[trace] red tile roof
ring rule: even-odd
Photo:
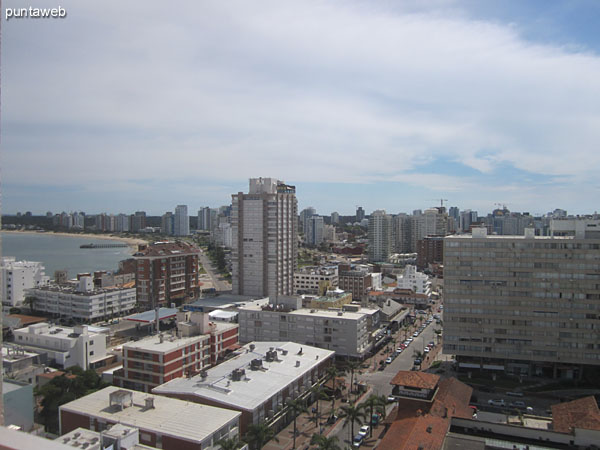
[[[22,328],[28,325],[44,322],[48,319],[43,317],[33,316],[21,314],[10,314],[6,316],[8,317],[18,319],[20,320]]]
[[[142,245],[140,250],[133,255],[135,257],[164,257],[193,254],[199,254],[199,248],[181,241],[177,241],[175,242],[157,242],[146,246]]]
[[[444,439],[449,427],[450,422],[450,418],[441,418],[428,415],[426,416],[414,417],[394,422],[378,446],[378,450],[415,450],[419,449],[428,450],[438,450],[442,448]]]
[[[552,406],[553,429],[558,432],[571,433],[575,428],[600,430],[600,411],[597,402],[593,396],[589,396],[574,401],[558,404]]]
[[[390,383],[391,385],[408,386],[421,389],[434,389],[437,385],[440,379],[438,375],[417,371],[399,371]]]
[[[443,379],[439,384],[439,388],[434,400],[434,403],[429,413],[441,417],[445,415],[462,418],[471,418],[473,412],[469,405],[473,390],[471,387],[461,382],[455,378]]]

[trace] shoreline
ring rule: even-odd
[[[50,231],[45,231],[23,230],[25,231],[17,230],[1,230],[2,233],[21,234],[29,234],[50,235],[59,236],[76,237],[84,239],[88,238],[89,239],[110,240],[121,241],[127,244],[133,251],[137,250],[137,246],[140,244],[147,244],[147,241],[136,238],[122,237],[103,234],[75,233],[58,232]]]

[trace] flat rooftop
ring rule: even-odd
[[[148,430],[159,431],[163,434],[197,442],[204,440],[229,422],[240,416],[239,412],[166,397],[158,396],[111,386],[61,406],[61,410],[97,417],[109,421]],[[109,398],[110,394],[119,391],[132,392],[134,404],[121,410],[118,405],[110,406]],[[145,408],[145,398],[154,398],[154,408]]]
[[[122,345],[124,348],[142,351],[159,352],[169,352],[196,342],[201,338],[208,339],[208,335],[202,335],[190,337],[183,337],[179,338],[168,334],[163,334],[163,342],[160,341],[160,335],[156,335],[137,341],[128,342]]]
[[[197,300],[191,303],[184,305],[184,310],[186,306],[211,308],[221,308],[243,306],[251,304],[268,302],[268,298],[262,299],[258,299],[252,296],[232,295],[221,295],[214,297],[209,297]]]
[[[156,312],[153,310],[135,314],[125,317],[126,321],[127,320],[139,322],[150,324],[155,322]],[[175,317],[178,310],[177,308],[167,308],[161,307],[159,310],[159,320],[163,320],[168,318]]]
[[[153,389],[155,394],[172,394],[193,395],[206,399],[215,401],[233,408],[251,411],[263,404],[266,400],[298,379],[328,358],[332,357],[335,352],[310,346],[289,342],[254,342],[243,346],[238,355],[206,371],[207,376],[203,379],[200,374],[191,378],[179,378],[168,382]],[[231,374],[235,369],[245,369],[245,375],[241,381],[232,381]],[[265,355],[271,348],[276,349],[278,361],[269,362],[265,361]],[[263,370],[250,370],[251,360],[261,359]],[[251,351],[251,345],[255,345]]]

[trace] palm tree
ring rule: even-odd
[[[369,409],[369,418],[372,418],[376,407],[385,405],[387,403],[387,399],[383,396],[374,395],[370,395],[368,399],[363,402],[360,406],[364,409]],[[373,427],[371,427],[370,432],[370,437],[372,437]]]
[[[313,434],[310,443],[312,445],[316,445],[319,450],[342,450],[338,443],[338,438],[335,436],[328,437],[324,435],[320,434]]]
[[[316,414],[320,414],[320,405],[319,401],[322,400],[329,400],[329,396],[327,394],[325,389],[322,384],[317,384],[311,388],[311,393],[315,396],[316,400]]]
[[[30,310],[30,313],[33,314],[35,309],[35,304],[37,300],[36,297],[32,296],[26,296],[24,299],[23,303],[26,305],[28,305]]]
[[[220,450],[236,450],[242,447],[243,443],[239,440],[238,436],[235,436],[235,437],[224,439],[219,440],[216,444],[219,446]]]
[[[279,441],[275,434],[274,430],[264,421],[257,424],[251,424],[248,428],[245,437],[245,441],[252,446],[255,450],[260,450],[267,441],[274,439],[277,443]]]
[[[327,367],[326,372],[330,380],[332,380],[332,394],[331,398],[332,402],[331,414],[333,415],[333,411],[335,410],[335,400],[336,382],[336,378],[342,374],[343,372],[337,369],[338,368],[334,365],[330,365],[332,366]]]
[[[294,431],[293,434],[293,448],[297,447],[296,446],[297,425],[296,420],[298,415],[302,413],[307,412],[307,409],[303,400],[301,399],[291,399],[287,401],[287,408],[292,412],[293,416]]]
[[[354,388],[354,372],[360,368],[362,362],[353,360],[348,360],[346,364],[346,365],[345,369],[351,373],[350,393],[353,393],[352,392]]]
[[[347,405],[341,406],[341,412],[340,417],[345,418],[344,424],[345,426],[350,422],[351,430],[351,435],[354,436],[354,423],[357,421],[365,421],[366,415],[361,406],[351,403]]]

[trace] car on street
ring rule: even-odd
[[[396,400],[395,396],[391,395],[390,394],[387,398],[387,402],[390,403],[392,403],[396,401]]]
[[[365,437],[368,435],[370,430],[370,426],[368,425],[362,425],[358,433],[364,437]]]
[[[413,342],[414,339],[411,337],[410,336],[407,340],[407,341],[409,344]]]
[[[430,352],[430,348],[429,347],[425,347],[423,351],[424,353],[428,353]]]
[[[414,332],[413,334],[413,338],[414,336],[415,338],[419,336],[419,333],[418,332]]]
[[[388,357],[385,361],[386,364],[388,364],[392,363],[393,359],[390,357]]]
[[[379,413],[373,413],[371,417],[371,425],[373,426],[377,426],[379,423],[381,419],[381,414]]]
[[[488,402],[488,404],[492,406],[503,407],[505,406],[505,401],[502,399],[489,399]]]
[[[414,362],[414,366],[420,366],[422,362],[421,359],[415,359]]]
[[[361,446],[362,442],[363,442],[364,436],[357,434],[354,438],[352,444],[352,446],[357,448]]]
[[[401,348],[397,348],[396,351],[397,354],[400,354],[401,353],[403,349]]]

